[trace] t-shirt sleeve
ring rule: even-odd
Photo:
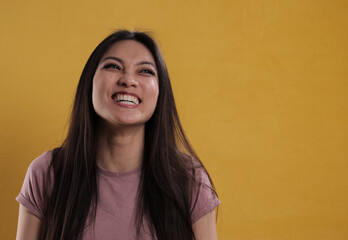
[[[51,152],[49,151],[44,153],[33,161],[31,163],[28,168],[21,190],[19,194],[15,199],[22,205],[31,213],[40,219],[43,217],[44,191],[45,182],[47,179],[47,174],[49,166],[49,161],[51,157]]]
[[[199,169],[196,169],[196,177],[195,175],[196,182],[194,186],[193,194],[193,198],[192,199],[193,203],[191,209],[192,213],[191,214],[191,218],[192,224],[196,222],[196,221],[210,212],[216,208],[221,202],[218,198],[214,190],[213,189],[208,176],[206,172],[201,168],[197,168]]]

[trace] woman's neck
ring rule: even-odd
[[[107,170],[115,172],[122,172],[131,170],[136,168],[142,163],[143,155],[145,127],[145,125],[138,126],[115,128],[108,127],[104,124],[98,126],[97,137],[97,147],[96,160],[98,166]]]

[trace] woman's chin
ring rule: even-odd
[[[145,122],[138,119],[128,118],[126,119],[119,119],[109,122],[114,128],[133,128],[138,127],[145,126]]]

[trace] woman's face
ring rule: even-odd
[[[152,115],[156,107],[159,92],[157,71],[154,59],[150,51],[143,45],[137,41],[129,40],[124,40],[114,44],[109,48],[101,59],[94,76],[93,81],[92,100],[94,109],[100,117],[113,125],[118,126],[143,125],[147,122]]]

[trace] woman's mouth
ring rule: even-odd
[[[113,94],[112,98],[115,102],[127,105],[132,105],[134,106],[140,104],[141,100],[134,94],[130,93],[116,93],[114,94]]]

